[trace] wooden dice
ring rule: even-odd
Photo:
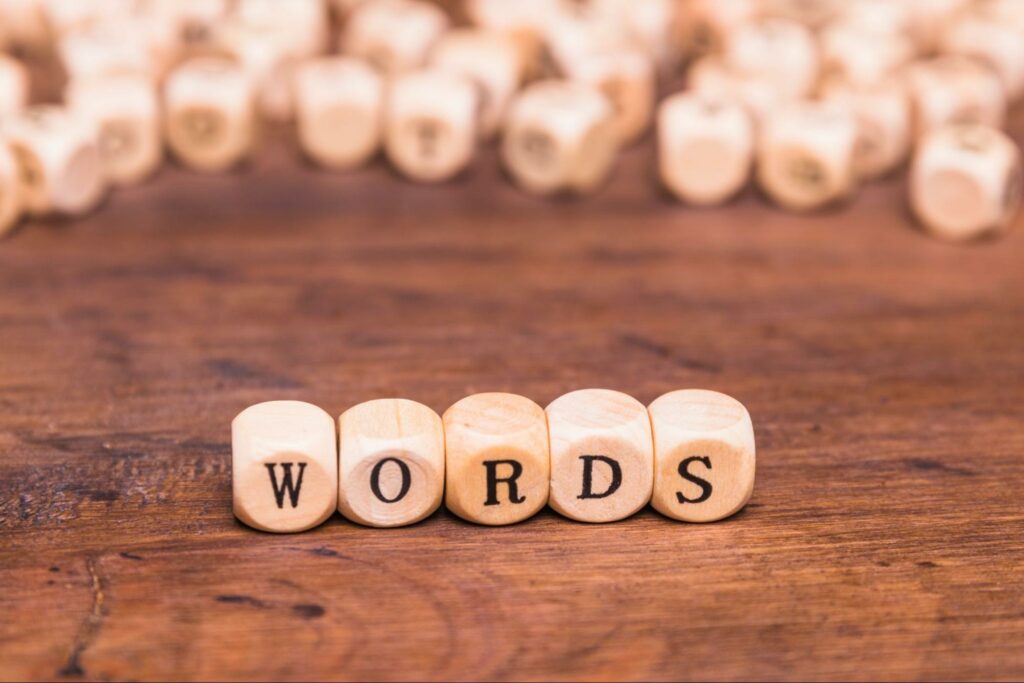
[[[486,393],[469,396],[452,405],[443,415],[446,446],[446,483],[445,504],[450,511],[466,520],[485,525],[505,525],[524,520],[540,510],[548,501],[550,468],[548,434],[544,410],[534,402],[522,396],[502,393]]]
[[[441,419],[433,410],[419,403],[403,399],[381,399],[360,404],[346,411],[339,419],[339,510],[346,518],[361,524],[377,527],[394,527],[418,522],[438,509],[442,500],[445,476],[445,439]]]
[[[479,103],[479,130],[482,137],[489,138],[495,135],[502,125],[511,99],[519,87],[523,76],[523,67],[519,51],[513,38],[501,32],[482,29],[456,29],[445,34],[433,48],[430,58],[431,66],[463,75],[471,80],[478,87]]]
[[[97,206],[105,194],[106,184],[100,155],[92,126],[62,108],[41,105],[27,108],[8,123],[4,131],[18,165],[22,196],[27,210],[36,216],[54,213],[69,215],[80,215],[88,212]]]
[[[1022,189],[1020,152],[1012,140],[1002,132],[990,127],[966,124],[945,126],[932,131],[921,143],[915,154],[910,176],[910,196],[913,212],[929,232],[946,240],[960,241],[1003,230],[1009,225],[1019,209]]]
[[[287,533],[307,530],[325,521],[336,510],[338,497],[337,452],[334,420],[320,408],[300,401],[272,401],[250,406],[232,421],[232,470],[234,513],[245,524],[264,531]]]
[[[593,53],[572,60],[567,64],[566,73],[571,79],[587,84],[603,93],[612,105],[615,124],[620,142],[624,144],[633,142],[647,130],[653,115],[656,92],[656,71],[649,55],[638,49],[620,49]]]
[[[383,121],[384,84],[377,72],[364,61],[346,57],[326,57],[302,63],[295,75],[295,101],[298,139],[303,150],[310,158],[326,168],[339,169],[351,169],[368,161],[379,149],[382,137]]]
[[[18,60],[0,53],[0,117],[10,116],[24,109],[28,102],[29,94],[29,81],[28,72],[24,65]]]
[[[140,76],[124,75],[75,81],[66,91],[66,100],[75,114],[94,126],[97,133],[97,142],[105,176],[112,185],[125,186],[138,183],[150,176],[159,166],[163,158],[163,150],[158,99],[154,86],[149,79]]]
[[[1005,119],[1007,108],[1007,98],[999,77],[986,65],[971,58],[958,55],[946,55],[910,64],[906,71],[906,80],[914,111],[916,136],[923,136],[935,128],[952,123],[974,123],[1001,128]]]
[[[904,81],[895,77],[869,83],[857,83],[838,77],[827,78],[821,89],[821,100],[834,104],[852,113],[856,122],[857,131],[853,162],[855,174],[861,179],[874,179],[885,175],[901,164],[907,156],[913,137],[911,104]]]
[[[786,95],[801,97],[810,93],[816,84],[819,71],[819,56],[814,36],[807,28],[796,22],[778,18],[769,18],[742,25],[727,36],[724,58],[729,67],[749,77],[753,77],[770,82],[777,91]]]
[[[0,140],[0,237],[2,237],[15,227],[23,213],[23,203],[19,169],[15,158],[8,145]]]
[[[164,89],[165,132],[168,145],[177,158],[185,165],[197,170],[215,172],[228,170],[246,158],[254,145],[255,127],[254,97],[252,83],[241,67],[229,60],[217,58],[195,58],[184,63],[170,75]]]
[[[722,519],[738,512],[748,502],[753,489],[755,473],[755,445],[752,423],[746,408],[733,398],[717,392],[701,390],[680,390],[663,395],[650,404],[649,410],[653,435],[655,468],[652,505],[659,512],[673,519],[690,522],[709,522]]]
[[[679,93],[665,100],[660,107],[658,119],[658,164],[662,182],[677,198],[695,205],[715,205],[726,201],[740,191],[749,179],[754,155],[754,128],[749,113],[739,104],[728,100],[692,93]]]
[[[964,13],[947,26],[941,42],[942,48],[946,53],[971,57],[987,64],[999,77],[1009,100],[1018,99],[1024,91],[1024,32],[1021,27],[1006,22],[1004,18],[970,13]]]
[[[420,68],[425,64],[431,49],[449,26],[449,20],[442,10],[430,3],[419,0],[369,0],[355,7],[349,15],[341,35],[341,48],[343,53],[367,60],[387,75],[395,75]]]
[[[507,122],[501,149],[502,161],[507,171],[518,185],[529,192],[545,195],[560,193],[585,193],[594,189],[609,176],[619,147],[619,135],[616,129],[614,111],[607,98],[595,89],[580,83],[548,79],[531,85],[514,100]]]
[[[818,208],[847,196],[855,186],[854,156],[857,137],[856,123],[850,112],[827,104],[809,102],[791,105],[772,113],[766,120],[758,145],[757,178],[761,189],[781,207],[796,211],[803,211]]]
[[[405,74],[394,79],[391,84],[385,115],[385,150],[393,166],[407,177],[420,182],[440,182],[451,178],[468,166],[476,150],[477,130],[478,94],[472,82],[464,76],[440,70],[427,70]]]
[[[546,409],[550,442],[550,506],[568,518],[586,522],[609,522],[627,518],[647,504],[651,496],[654,472],[653,449],[650,421],[646,408],[632,397],[619,392],[602,389],[586,389],[565,394],[551,403]]]

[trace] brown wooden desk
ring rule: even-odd
[[[653,183],[651,141],[627,153],[608,188],[589,200],[552,203],[525,196],[503,181],[493,153],[486,153],[466,177],[442,187],[414,186],[394,177],[382,163],[354,175],[321,174],[295,161],[283,139],[274,139],[252,168],[231,177],[204,177],[169,168],[145,187],[119,193],[97,214],[81,221],[25,226],[0,251],[0,679],[290,678],[459,679],[1019,678],[1024,669],[1024,224],[1003,240],[959,247],[934,242],[907,226],[901,178],[864,189],[847,208],[802,218],[770,208],[752,191],[727,209],[699,211],[672,204]],[[271,537],[240,526],[231,515],[229,422],[249,403],[278,398],[305,398],[336,414],[362,399],[398,395],[421,400],[440,411],[469,392],[507,389],[545,403],[566,391],[591,385],[621,389],[647,402],[666,390],[699,385],[740,397],[754,417],[759,453],[758,480],[751,505],[731,521],[703,526],[673,523],[648,510],[622,523],[587,527],[546,512],[508,529],[473,527],[443,512],[414,527],[387,531],[359,528],[337,517],[309,534]]]

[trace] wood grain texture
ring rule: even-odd
[[[170,168],[147,186],[119,193],[87,220],[26,225],[0,248],[0,679],[546,679],[837,679],[1018,679],[1024,676],[1024,429],[1024,224],[999,241],[957,247],[933,241],[907,226],[902,178],[864,189],[846,208],[800,217],[772,209],[751,190],[727,208],[700,211],[673,204],[656,185],[652,140],[628,151],[601,194],[579,201],[550,202],[523,195],[504,180],[492,149],[458,180],[438,188],[407,184],[380,164],[349,176],[317,172],[295,161],[282,136],[272,136],[253,166],[234,176],[201,176]],[[703,386],[736,396],[752,412],[759,468],[753,499],[744,511],[723,523],[686,526],[646,510],[620,524],[578,525],[546,510],[521,525],[485,529],[442,511],[412,527],[375,531],[335,518],[310,533],[283,538],[246,529],[231,515],[230,421],[246,405],[270,399],[307,399],[335,415],[363,400],[398,395],[421,401],[439,412],[473,391],[512,391],[545,405],[566,391],[592,385],[622,390],[646,403],[668,390]]]

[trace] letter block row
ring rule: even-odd
[[[561,396],[544,409],[526,397],[504,393],[474,394],[454,403],[441,417],[424,405],[405,399],[381,399],[362,403],[344,412],[336,422],[319,407],[299,401],[270,401],[246,408],[232,423],[234,512],[241,521],[260,530],[283,533],[307,530],[327,520],[336,508],[349,520],[371,527],[393,527],[416,523],[436,511],[442,503],[460,518],[483,525],[508,525],[525,520],[548,504],[563,516],[582,522],[602,523],[625,519],[650,503],[660,514],[684,522],[712,522],[739,512],[752,494],[755,472],[755,445],[751,418],[743,405],[727,395],[705,390],[683,390],[666,393],[647,407],[624,393],[602,389],[584,389]]]

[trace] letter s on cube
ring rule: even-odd
[[[732,397],[717,392],[702,390],[680,390],[663,395],[650,404],[649,409],[654,440],[655,473],[652,506],[661,513],[674,519],[690,522],[708,522],[720,520],[738,512],[748,501],[752,493],[755,474],[755,443],[751,419],[745,407]]]
[[[448,509],[463,519],[485,525],[506,525],[525,520],[541,509],[548,501],[550,464],[546,416],[543,409],[528,398],[508,393],[484,393],[466,397],[451,406],[443,415],[446,445],[446,483],[445,502]]]
[[[299,401],[271,401],[250,406],[232,420],[232,472],[234,513],[239,520],[256,529],[279,533],[295,533],[315,527],[330,517],[337,506],[338,481],[337,472],[337,442],[333,418],[319,407]]]

